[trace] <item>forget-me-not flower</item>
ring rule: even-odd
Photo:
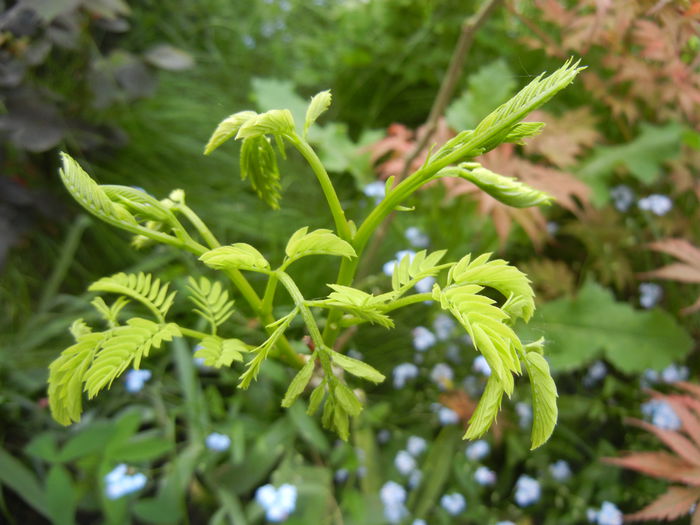
[[[474,479],[479,485],[486,486],[490,486],[496,483],[496,473],[492,470],[484,466],[480,466],[474,473]]]
[[[297,489],[294,485],[288,484],[282,484],[278,489],[269,483],[260,487],[256,490],[255,497],[256,502],[265,510],[266,519],[271,522],[281,522],[287,519],[291,513],[296,509]]]
[[[230,447],[231,443],[230,437],[224,434],[214,432],[208,435],[205,440],[205,444],[207,448],[213,451],[221,452],[226,450]]]
[[[449,514],[454,516],[459,514],[466,509],[466,503],[465,499],[463,495],[459,493],[451,493],[443,495],[440,501],[440,504]]]
[[[389,481],[384,484],[380,490],[380,498],[384,506],[384,517],[391,523],[398,523],[407,517],[408,512],[405,506],[406,494],[404,487],[393,481]]]
[[[118,499],[126,495],[140,490],[146,485],[147,479],[143,473],[128,474],[128,467],[123,463],[118,465],[110,472],[105,477],[105,491],[107,498],[113,500]]]
[[[453,410],[447,407],[438,404],[438,406],[436,409],[439,421],[441,425],[455,424],[459,422],[459,415]]]
[[[427,248],[429,241],[429,237],[418,228],[413,226],[406,229],[404,233],[405,237],[413,247],[420,248]]]
[[[483,355],[478,355],[474,360],[472,364],[472,369],[476,372],[480,373],[487,377],[491,375],[491,369],[486,359]]]
[[[514,499],[520,507],[525,507],[535,503],[539,500],[541,491],[539,482],[533,478],[527,475],[521,475],[518,479],[516,483]]]
[[[633,203],[635,198],[634,193],[631,188],[625,185],[618,185],[611,189],[611,196],[616,209],[621,212],[627,212]]]
[[[675,364],[672,364],[667,367],[661,372],[661,379],[666,383],[672,383],[680,381],[684,381],[688,379],[689,375],[689,371],[688,367],[684,366],[680,366]]]
[[[561,459],[554,463],[549,466],[550,473],[555,480],[561,482],[565,481],[571,477],[571,470],[569,464],[565,460]]]
[[[653,307],[660,301],[663,296],[663,290],[661,286],[655,283],[648,282],[639,284],[640,304],[643,308],[649,309]]]
[[[521,428],[525,428],[529,427],[532,421],[532,409],[531,405],[525,402],[518,402],[515,406],[516,412],[519,418],[519,424]]]
[[[413,342],[414,348],[419,351],[424,351],[435,345],[437,341],[437,339],[433,333],[427,328],[422,326],[418,326],[412,330]]]
[[[484,440],[477,440],[470,444],[466,449],[465,453],[468,459],[473,461],[477,461],[487,457],[490,452],[490,446],[488,442]]]
[[[675,431],[679,429],[682,424],[680,419],[670,404],[665,401],[657,399],[652,399],[642,405],[641,409],[643,414],[649,419],[654,426],[662,429]]]
[[[381,181],[375,181],[368,184],[363,188],[363,193],[367,196],[374,199],[375,203],[379,203],[385,196],[385,183]]]
[[[639,209],[650,211],[658,216],[662,216],[669,212],[672,208],[673,204],[671,200],[668,196],[659,194],[653,194],[641,199],[638,202]]]
[[[592,510],[593,512],[587,514],[590,522],[593,517],[593,522],[599,525],[622,525],[624,521],[622,512],[612,502],[604,501],[599,511]]]
[[[427,443],[425,439],[421,437],[417,436],[410,436],[408,439],[406,448],[409,453],[415,457],[421,454],[427,447]]]
[[[137,393],[141,391],[146,383],[152,376],[152,372],[149,370],[140,370],[132,369],[127,372],[125,376],[125,387],[128,393]]]
[[[407,451],[402,450],[397,453],[394,461],[394,465],[401,474],[405,476],[409,474],[414,470],[416,466],[416,462],[413,456]]]
[[[395,388],[402,388],[406,384],[407,380],[412,379],[418,376],[418,368],[415,364],[411,363],[403,363],[396,366],[393,370],[393,383]]]
[[[435,318],[433,322],[433,329],[435,334],[439,340],[444,340],[448,339],[451,335],[456,325],[454,320],[449,316],[445,314],[438,314]]]
[[[454,374],[452,368],[448,365],[444,363],[437,363],[433,368],[430,374],[430,378],[438,385],[441,390],[449,389],[452,385]]]

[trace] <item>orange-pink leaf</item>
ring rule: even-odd
[[[693,504],[700,498],[700,488],[670,487],[667,492],[658,497],[656,500],[640,511],[625,516],[625,521],[666,520],[673,520],[689,513]]]
[[[682,458],[692,464],[700,467],[700,449],[694,446],[692,442],[679,433],[669,430],[659,428],[645,421],[630,418],[626,421],[634,425],[644,429],[658,437],[661,441]]]

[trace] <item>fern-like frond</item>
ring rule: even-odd
[[[115,302],[109,307],[102,298],[98,296],[90,302],[93,306],[107,323],[110,328],[113,328],[119,325],[118,318],[121,311],[130,301],[129,299],[123,296],[119,296]]]
[[[381,312],[381,307],[385,304],[383,296],[376,296],[354,288],[335,284],[327,285],[334,290],[323,303],[327,305],[339,308],[373,324],[379,324],[387,328],[392,328],[394,324],[390,317]]]
[[[250,111],[241,111],[228,117],[219,123],[205,147],[204,154],[208,155],[225,142],[237,134],[241,126],[251,119],[257,116],[257,113]]]
[[[113,202],[102,189],[82,168],[69,154],[61,152],[62,167],[59,171],[61,179],[66,188],[76,201],[91,214],[112,225],[132,231],[138,226],[136,219],[123,205]]]
[[[208,278],[201,276],[199,281],[189,276],[187,287],[190,293],[189,299],[198,307],[193,310],[210,323],[213,335],[215,335],[217,327],[224,323],[233,313],[234,307],[234,301],[229,299],[229,292],[223,289],[222,285],[218,282],[211,283]]]
[[[158,320],[163,322],[166,315],[174,300],[176,292],[168,293],[168,284],[161,284],[159,279],[155,279],[148,273],[131,274],[119,273],[113,276],[100,279],[89,287],[89,291],[116,293],[133,299],[141,303],[154,313]]]
[[[73,322],[69,328],[69,331],[77,343],[83,336],[92,333],[92,328],[85,323],[84,319],[78,318]]]
[[[176,222],[175,216],[165,205],[144,191],[136,188],[118,185],[101,185],[100,187],[112,202],[121,204],[137,217],[143,220],[148,220],[166,223],[172,223]]]
[[[525,360],[526,369],[530,378],[532,396],[533,418],[533,423],[531,437],[531,449],[537,448],[548,440],[555,427],[558,415],[556,400],[558,396],[556,386],[551,376],[549,366],[544,357],[539,352],[534,351],[526,353]]]
[[[483,287],[472,284],[454,284],[442,289],[436,285],[433,291],[434,298],[460,322],[472,339],[476,348],[484,355],[493,373],[498,379],[504,391],[510,396],[513,390],[514,384],[512,373],[522,373],[517,352],[522,352],[522,344],[514,332],[505,322],[510,317],[493,303],[492,299],[479,294]]]
[[[244,139],[260,137],[267,134],[274,135],[281,135],[294,133],[295,129],[295,123],[291,112],[286,109],[273,109],[249,119],[239,128],[236,139]]]
[[[426,250],[422,250],[414,255],[407,254],[395,265],[392,276],[392,286],[393,290],[399,292],[411,287],[419,281],[427,277],[436,275],[440,269],[436,267],[445,254],[446,250],[435,251],[428,255]]]
[[[275,327],[273,333],[269,336],[267,340],[253,350],[255,357],[248,363],[246,371],[240,376],[239,388],[247,389],[252,381],[257,378],[261,365],[267,358],[269,353],[297,315],[299,311],[299,307],[294,307],[290,313],[267,326],[268,328]]]
[[[58,358],[53,361],[49,367],[48,392],[49,405],[53,418],[62,425],[67,425],[80,420],[82,409],[82,383],[85,372],[93,361],[95,355],[105,337],[105,332],[98,333],[87,333],[79,337],[77,343],[64,350]]]
[[[502,259],[489,260],[491,253],[485,253],[472,260],[470,255],[466,255],[454,266],[450,270],[448,277],[449,281],[461,284],[476,284],[493,288],[499,291],[508,301],[500,308],[512,318],[521,318],[527,322],[531,317],[535,309],[534,292],[526,275],[519,270]]]
[[[233,361],[242,361],[243,357],[242,352],[249,352],[251,348],[242,341],[238,339],[224,339],[215,336],[211,336],[203,339],[194,355],[195,358],[202,358],[204,361],[204,365],[216,368],[220,368],[224,366],[230,366]]]
[[[263,135],[258,135],[243,140],[240,155],[240,168],[242,180],[249,179],[252,187],[259,197],[273,209],[279,209],[280,192],[281,186],[279,182],[280,176],[276,154],[268,138]]]
[[[132,318],[127,321],[127,325],[116,327],[105,333],[105,337],[90,367],[85,374],[84,379],[85,384],[84,389],[88,394],[89,398],[93,398],[102,388],[111,386],[112,382],[119,376],[133,363],[134,368],[138,369],[142,358],[147,357],[151,348],[160,348],[163,341],[170,341],[173,337],[181,336],[179,328],[175,323],[158,324],[146,319],[138,318]]]

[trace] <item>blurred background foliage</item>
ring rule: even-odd
[[[434,138],[438,143],[469,127],[542,71],[556,69],[568,55],[581,56],[588,71],[533,118],[548,123],[543,134],[525,145],[500,148],[479,159],[489,168],[555,194],[559,203],[546,210],[510,211],[466,185],[432,185],[414,198],[415,211],[398,215],[358,284],[368,290],[385,291],[389,281],[381,267],[403,249],[447,249],[450,256],[493,251],[527,271],[539,296],[536,319],[518,331],[528,341],[544,335],[560,393],[560,422],[549,445],[528,453],[526,393],[517,390],[480,455],[458,438],[485,380],[470,343],[422,304],[397,316],[397,331],[371,327],[357,333],[346,346],[386,374],[388,382],[367,392],[369,407],[356,422],[350,443],[335,442],[298,403],[286,412],[278,406],[290,374],[280,365],[266,363],[261,379],[245,394],[235,391],[237,370],[215,372],[197,367],[183,341],[149,361],[152,378],[136,392],[123,382],[89,405],[83,423],[63,430],[50,420],[44,396],[47,365],[69,341],[68,327],[77,316],[90,320],[88,282],[118,271],[153,271],[183,289],[187,276],[200,273],[192,259],[159,247],[136,252],[124,235],[80,214],[57,179],[58,149],[72,153],[99,182],[139,186],[161,199],[177,187],[224,242],[250,242],[278,258],[289,235],[301,226],[330,227],[324,200],[302,159],[292,154],[282,165],[283,208],[272,213],[238,177],[237,145],[229,144],[209,157],[200,155],[213,127],[225,116],[243,109],[289,108],[297,115],[314,92],[331,88],[334,104],[310,137],[330,171],[348,215],[360,220],[372,206],[371,184],[401,170],[430,111],[463,23],[482,2],[457,0],[274,0],[181,2],[157,0],[22,0],[0,2],[0,131],[2,135],[0,193],[0,512],[10,523],[262,523],[270,510],[254,500],[257,487],[293,483],[299,498],[285,523],[497,523],[607,523],[605,501],[632,513],[662,493],[667,483],[598,462],[623,450],[659,450],[658,440],[623,426],[624,418],[641,415],[647,389],[696,378],[700,268],[700,2],[690,1],[505,0],[477,32],[454,97]],[[300,262],[293,275],[308,296],[323,295],[337,268]],[[147,479],[141,491],[110,500],[108,475],[121,462]],[[260,333],[244,307],[230,322],[230,333],[255,339]],[[407,453],[409,435],[426,439],[427,451]],[[230,438],[223,451],[206,445],[213,431]],[[538,484],[525,498],[523,474]]]

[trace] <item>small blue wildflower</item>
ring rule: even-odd
[[[503,521],[500,521],[495,524],[497,525],[516,525],[514,522],[507,520]]]
[[[255,497],[256,502],[265,510],[267,520],[271,522],[281,522],[287,519],[291,513],[295,510],[297,497],[297,490],[295,486],[290,484],[284,484],[277,488],[270,484],[267,484],[260,487],[256,490]]]
[[[452,516],[458,515],[466,509],[466,503],[465,499],[463,495],[459,493],[452,493],[443,495],[440,501],[440,505]]]
[[[408,480],[408,485],[411,489],[415,488],[419,485],[421,481],[423,475],[421,470],[415,469],[410,474]]]
[[[549,235],[554,236],[559,232],[560,226],[557,222],[553,221],[548,221],[546,227],[549,234]]]
[[[451,409],[445,406],[441,406],[437,409],[438,419],[441,425],[455,424],[459,422],[459,417],[457,413]]]
[[[420,455],[427,447],[427,443],[425,439],[421,437],[417,436],[409,436],[407,443],[407,450],[412,456],[416,457]]]
[[[385,183],[381,181],[375,181],[368,184],[363,188],[363,192],[366,196],[374,199],[375,203],[379,203],[385,196]]]
[[[640,209],[651,212],[659,216],[663,216],[671,210],[673,206],[672,200],[668,196],[659,194],[653,194],[638,201],[638,205]]]
[[[114,500],[122,497],[128,494],[141,490],[147,483],[147,477],[142,473],[136,473],[132,475],[127,474],[128,468],[125,464],[119,464],[109,473],[105,477],[105,493],[108,499]]]
[[[127,372],[125,376],[125,387],[128,393],[137,393],[141,391],[146,383],[152,376],[152,372],[149,370],[138,370],[132,369]]]
[[[205,442],[207,448],[213,451],[221,452],[226,450],[230,447],[231,443],[230,437],[224,434],[214,432],[210,434],[206,437]]]
[[[592,508],[588,508],[586,511],[586,517],[588,522],[591,523],[596,523],[597,521],[598,512],[596,509]]]
[[[413,456],[407,451],[402,450],[397,453],[394,461],[394,465],[401,474],[405,476],[409,475],[416,467],[416,462]]]
[[[661,299],[663,295],[663,290],[660,285],[653,283],[642,283],[639,285],[640,301],[640,305],[647,309],[654,307]]]
[[[342,468],[335,471],[334,476],[334,480],[338,483],[342,483],[346,481],[349,476],[349,472],[346,468]]]
[[[480,466],[474,473],[474,479],[477,484],[484,486],[490,486],[496,483],[496,473],[492,470],[484,466]]]
[[[445,314],[438,314],[435,318],[433,325],[434,332],[439,340],[444,340],[449,339],[456,325],[454,320],[449,316]]]
[[[429,240],[428,236],[424,233],[417,227],[408,227],[404,233],[405,237],[412,246],[418,248],[425,248],[429,245]]]
[[[588,387],[592,386],[605,377],[607,373],[607,368],[605,364],[601,361],[597,361],[591,365],[583,379],[583,384]]]
[[[384,484],[380,490],[380,498],[384,506],[384,515],[389,523],[398,523],[407,517],[408,512],[404,504],[406,499],[406,489],[394,481],[389,481]]]
[[[418,326],[412,330],[413,344],[416,350],[420,351],[424,351],[433,346],[437,343],[437,339],[433,333],[428,329],[422,326]]]
[[[515,493],[514,497],[517,504],[521,507],[525,507],[535,503],[539,500],[541,491],[539,482],[533,478],[527,475],[521,475],[516,482]]]
[[[641,411],[651,422],[655,426],[662,429],[675,431],[681,427],[681,420],[670,405],[665,401],[657,399],[653,399],[641,405]]]
[[[418,368],[415,364],[411,363],[403,363],[396,366],[393,370],[393,383],[395,388],[402,388],[406,384],[407,380],[412,379],[418,376]]]
[[[430,378],[438,385],[441,390],[445,390],[452,387],[454,374],[452,368],[448,365],[444,363],[437,363],[433,368],[430,374]]]
[[[472,365],[472,369],[476,372],[480,373],[487,377],[491,375],[491,369],[486,359],[483,355],[478,355],[474,360]]]
[[[560,459],[554,463],[549,466],[550,473],[555,480],[561,482],[565,481],[571,477],[571,470],[569,464],[564,460]]]
[[[490,446],[488,442],[484,440],[477,440],[472,443],[466,448],[465,453],[468,459],[474,461],[478,461],[487,457],[490,452]]]
[[[518,402],[515,406],[516,412],[519,418],[519,424],[521,428],[525,428],[529,427],[532,421],[532,409],[531,405],[525,402]]]
[[[619,185],[611,189],[611,195],[615,208],[619,211],[624,213],[629,210],[633,203],[635,198],[634,192],[627,186],[623,185]]]
[[[429,293],[431,292],[436,281],[434,277],[428,276],[418,281],[414,286],[415,290],[420,293]]]
[[[624,520],[622,512],[613,503],[606,501],[602,504],[600,511],[596,515],[598,525],[622,525]]]
[[[689,375],[689,371],[688,367],[684,366],[680,366],[675,364],[672,364],[667,367],[661,372],[661,379],[666,383],[671,383],[688,380]]]
[[[421,519],[417,519],[412,522],[412,525],[427,525],[425,521],[426,520]]]
[[[377,440],[380,444],[384,444],[388,442],[391,438],[391,432],[387,429],[381,429],[377,434]]]

